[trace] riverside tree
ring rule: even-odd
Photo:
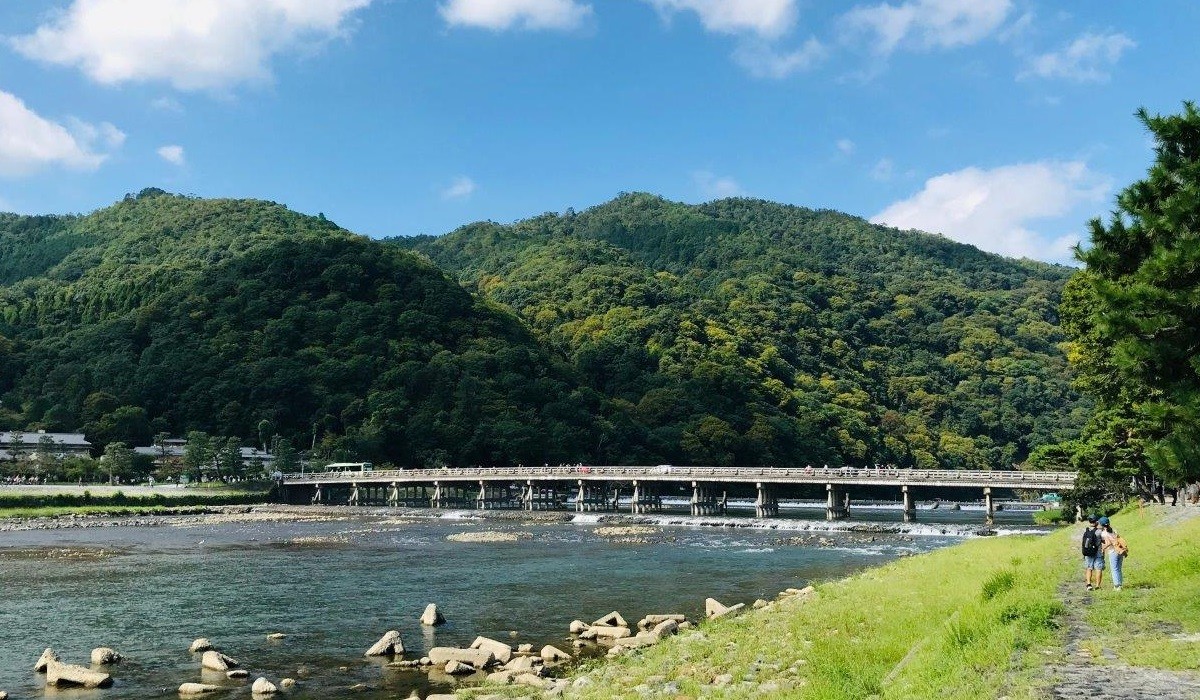
[[[1119,496],[1127,483],[1163,498],[1162,487],[1176,488],[1200,478],[1200,202],[1200,113],[1192,102],[1185,102],[1181,114],[1151,116],[1144,108],[1136,114],[1155,140],[1155,159],[1146,177],[1121,191],[1110,221],[1093,220],[1090,225],[1090,245],[1076,250],[1086,269],[1068,283],[1061,308],[1064,328],[1069,338],[1068,355],[1078,374],[1077,385],[1096,399],[1098,406],[1078,446],[1075,462],[1086,473],[1081,488],[1092,490],[1094,496]]]

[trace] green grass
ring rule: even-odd
[[[707,698],[779,697],[818,700],[951,698],[958,699],[1007,697],[1013,700],[1045,697],[1045,664],[1062,660],[1066,617],[1059,590],[1064,584],[1083,586],[1077,527],[1069,527],[1045,536],[978,539],[818,585],[815,599],[786,599],[738,618],[714,622],[633,655],[587,663],[572,672],[572,680],[586,676],[586,686],[568,691],[568,698],[640,697]],[[1160,508],[1113,518],[1132,545],[1125,591],[1095,593],[1084,617],[1096,628],[1098,645],[1115,650],[1125,662],[1169,668],[1200,668],[1200,643],[1172,641],[1171,634],[1200,632],[1200,517],[1167,525],[1172,509]],[[524,689],[488,687],[472,693],[522,695]],[[732,683],[714,685],[715,677],[732,674]]]
[[[1110,588],[1110,571],[1105,573],[1105,589],[1098,593],[1085,616],[1095,633],[1087,646],[1095,651],[1109,649],[1126,663],[1175,670],[1200,668],[1200,641],[1180,641],[1189,636],[1200,640],[1200,516],[1178,523],[1165,524],[1159,514],[1172,509],[1143,510],[1130,508],[1113,516],[1113,525],[1126,539],[1130,546],[1130,553],[1124,564],[1125,584],[1120,592]]]

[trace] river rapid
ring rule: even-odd
[[[622,516],[505,513],[481,519],[477,513],[374,508],[325,508],[306,516],[287,513],[154,519],[151,525],[0,531],[0,687],[15,699],[49,696],[121,699],[176,697],[181,682],[215,682],[228,688],[209,698],[245,697],[255,676],[298,679],[290,698],[390,698],[450,690],[456,681],[440,673],[398,668],[362,655],[386,630],[399,629],[411,659],[433,646],[467,645],[479,634],[512,643],[552,644],[571,651],[566,627],[573,618],[589,622],[615,609],[632,622],[650,613],[684,613],[694,620],[701,617],[706,596],[729,604],[771,598],[781,590],[839,577],[904,556],[959,542],[979,530],[981,511],[920,511],[921,524],[903,525],[897,509],[856,509],[851,520],[829,525],[819,509],[789,509],[781,519],[757,520],[750,517]],[[113,646],[129,659],[111,669],[115,687],[100,691],[48,691],[31,666],[45,647],[52,647],[68,662],[85,664],[95,646]],[[186,652],[193,638],[206,636],[252,672],[247,682],[201,673],[198,656]],[[1031,530],[1029,513],[999,513],[1001,533]],[[484,531],[512,533],[514,542],[460,542],[447,537]],[[436,602],[448,620],[444,626],[423,629],[417,620],[428,602]],[[638,534],[614,536],[602,527],[642,525]],[[280,641],[266,639],[273,631],[288,635]]]

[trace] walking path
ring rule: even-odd
[[[1055,700],[1200,700],[1200,672],[1172,671],[1129,665],[1120,660],[1112,649],[1102,648],[1098,659],[1083,645],[1087,640],[1096,638],[1086,620],[1086,610],[1093,603],[1093,594],[1073,580],[1060,588],[1059,596],[1066,609],[1066,658],[1063,663],[1048,667],[1051,697]],[[1200,516],[1200,509],[1181,507],[1173,510],[1171,520]],[[1153,595],[1153,589],[1141,589],[1127,586],[1122,593],[1129,595]]]

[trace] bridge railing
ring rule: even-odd
[[[428,481],[442,479],[559,478],[566,479],[589,478],[632,479],[636,478],[717,480],[759,477],[772,481],[794,481],[802,483],[839,482],[850,480],[861,483],[902,481],[906,483],[937,482],[975,482],[1017,484],[1023,483],[1069,487],[1073,485],[1078,474],[1074,472],[894,469],[886,468],[772,468],[656,466],[651,467],[575,465],[571,466],[498,468],[445,468],[291,473],[282,475],[283,481],[312,482],[381,480]]]

